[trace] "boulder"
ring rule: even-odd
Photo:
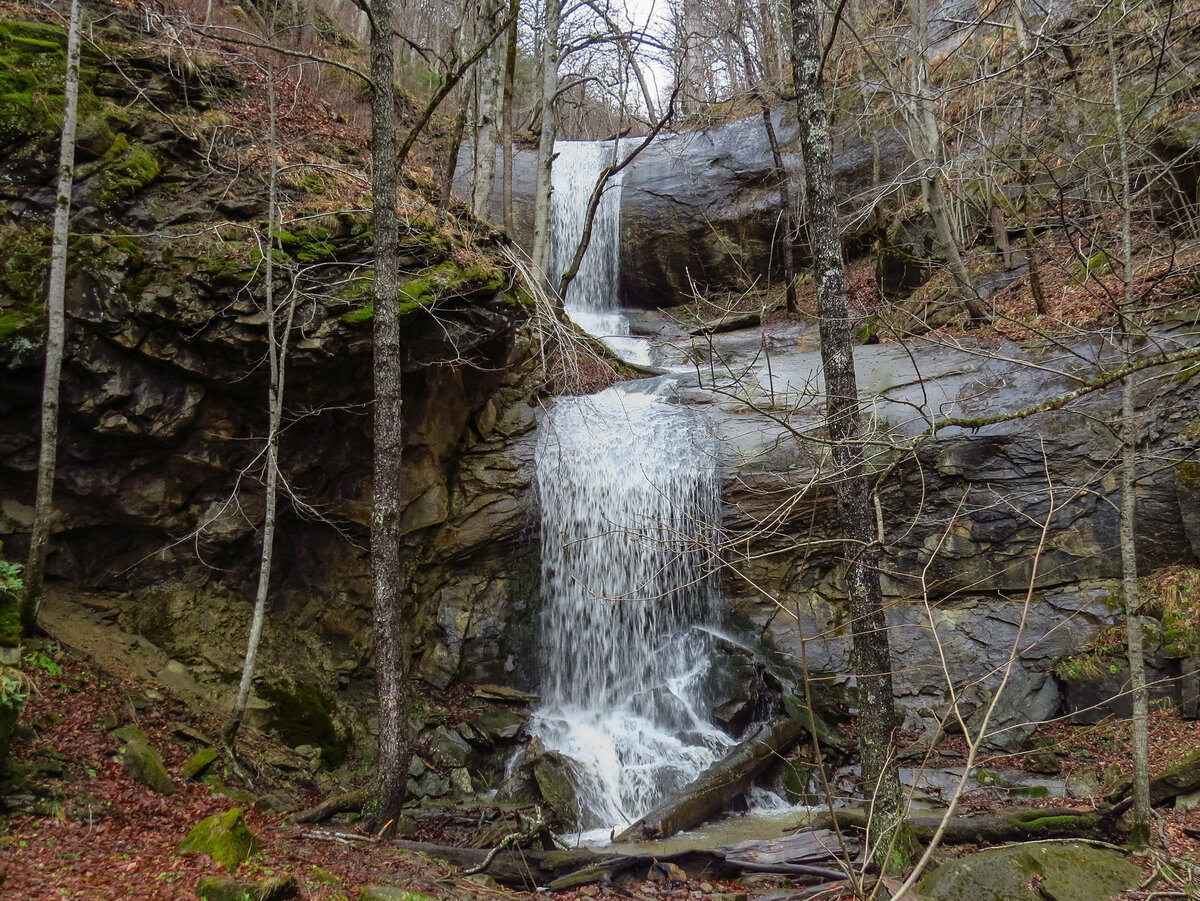
[[[257,848],[257,839],[246,825],[241,808],[233,808],[223,813],[199,821],[190,831],[179,847],[180,853],[191,853],[208,854],[213,860],[232,874],[240,863],[249,858]]]
[[[126,770],[132,778],[158,793],[166,795],[174,794],[176,790],[168,774],[158,751],[153,746],[145,733],[135,727],[123,727],[116,730],[111,734],[123,743],[121,758]]]
[[[978,852],[945,864],[923,878],[916,886],[915,895],[922,901],[978,901],[984,897],[992,901],[1108,901],[1135,887],[1141,878],[1141,870],[1118,852],[1081,843],[1028,843]]]
[[[357,901],[435,901],[427,895],[391,886],[365,886],[360,893]]]
[[[296,878],[292,876],[254,881],[241,881],[215,876],[205,876],[198,882],[195,893],[203,901],[286,901],[297,896],[300,891]]]
[[[209,747],[201,750],[189,757],[181,767],[180,774],[184,780],[192,780],[203,776],[220,755],[216,748]]]

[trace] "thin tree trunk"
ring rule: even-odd
[[[1018,168],[1022,191],[1022,217],[1024,221],[1023,239],[1029,273],[1030,290],[1039,315],[1051,315],[1045,295],[1037,253],[1036,241],[1030,219],[1032,212],[1032,179],[1029,162],[1029,120],[1032,102],[1032,76],[1028,64],[1031,54],[1031,49],[1022,5],[1019,1],[1014,6],[1014,18],[1019,50],[1025,70],[1022,103],[1019,123],[1021,139],[1022,157]]]
[[[447,171],[440,204],[442,208],[448,207],[453,189],[454,180],[457,172],[458,160],[461,149],[463,135],[465,130],[467,115],[467,108],[464,103],[457,114],[453,128],[447,163]]]
[[[35,632],[44,589],[44,578],[53,506],[53,490],[56,465],[61,374],[66,334],[65,295],[70,212],[72,197],[79,86],[82,10],[79,0],[72,0],[70,9],[64,91],[65,98],[51,254],[50,276],[46,305],[47,334],[41,409],[41,430],[33,525],[25,574],[25,590],[20,609],[21,630],[28,637]]]
[[[918,133],[915,143],[921,169],[923,193],[939,242],[942,246],[962,300],[974,322],[984,322],[990,318],[965,265],[952,227],[945,193],[940,130],[929,82],[930,42],[928,0],[914,0],[912,5],[914,38],[917,44],[914,62],[914,101],[916,108],[911,118]]]
[[[784,270],[786,305],[787,312],[798,313],[798,306],[794,257],[794,236],[795,226],[793,218],[790,191],[790,179],[784,164],[781,150],[773,124],[769,99],[762,83],[766,80],[765,65],[761,70],[757,69],[749,46],[739,32],[737,39],[740,44],[747,76],[752,85],[752,93],[759,102],[763,124],[771,151],[775,176],[779,179],[780,219],[784,234],[782,253]]]
[[[377,773],[378,807],[372,819],[385,835],[393,836],[407,788],[407,772],[411,751],[411,730],[405,711],[410,638],[401,618],[401,490],[403,477],[401,419],[401,370],[398,291],[398,254],[396,120],[393,94],[394,66],[392,31],[392,0],[371,0],[372,150],[372,192],[375,256],[374,303],[374,455],[371,548],[376,675],[379,725]]]
[[[295,310],[295,294],[290,295],[282,336],[277,338],[274,280],[274,247],[279,228],[276,94],[274,68],[268,64],[269,145],[270,151],[268,190],[268,237],[264,262],[269,372],[268,404],[269,412],[266,453],[265,504],[259,574],[251,626],[241,679],[232,712],[224,734],[226,745],[233,747],[242,724],[251,689],[264,622],[270,579],[277,517],[278,449],[284,396],[287,348]]]
[[[513,128],[513,103],[515,88],[515,73],[517,61],[517,41],[518,33],[517,22],[519,11],[520,0],[509,0],[509,22],[505,62],[501,123],[503,152],[502,193],[502,214],[505,231],[511,236],[515,226],[513,191],[513,157],[514,151]]]
[[[532,256],[536,268],[550,284],[553,278],[550,272],[550,225],[553,153],[557,124],[554,102],[557,95],[559,51],[558,47],[562,0],[546,0],[541,62],[542,78],[541,105],[541,129],[539,141],[535,193],[534,230]]]
[[[1133,725],[1133,828],[1130,839],[1133,844],[1143,846],[1149,842],[1151,809],[1148,746],[1148,702],[1136,554],[1135,523],[1136,510],[1135,481],[1137,457],[1137,417],[1134,403],[1135,376],[1131,374],[1122,379],[1122,452],[1121,475],[1122,493],[1120,533],[1128,660],[1130,670]],[[1131,362],[1135,352],[1134,322],[1135,304],[1132,234],[1132,205],[1133,201],[1127,132],[1111,23],[1107,32],[1116,138],[1118,144],[1120,197],[1122,216],[1121,231],[1123,276],[1123,299],[1118,312],[1124,361]]]
[[[903,817],[903,802],[892,745],[896,725],[889,642],[883,607],[878,564],[880,550],[871,503],[871,488],[860,444],[863,434],[851,338],[845,276],[835,194],[832,140],[821,75],[820,8],[818,0],[790,0],[793,33],[792,58],[801,147],[804,155],[809,237],[816,276],[821,353],[826,395],[826,413],[839,514],[846,558],[846,594],[850,605],[854,658],[859,687],[859,746],[865,795],[872,803],[871,829],[867,837],[878,867],[889,870],[897,845],[896,840]]]

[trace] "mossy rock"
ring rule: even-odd
[[[975,853],[943,865],[925,877],[916,887],[915,896],[926,901],[1107,901],[1136,886],[1141,878],[1141,870],[1118,852],[1081,843],[1027,843]],[[1032,882],[1038,882],[1038,888],[1031,887]]]
[[[133,779],[161,794],[170,795],[175,793],[175,788],[159,754],[143,731],[134,727],[124,727],[113,731],[113,736],[124,743],[122,751],[122,760],[126,770]]]
[[[561,755],[551,752],[540,758],[533,767],[533,774],[542,797],[554,811],[563,827],[570,832],[580,828],[580,807],[576,788],[568,765]]]
[[[300,890],[294,876],[250,882],[246,882],[215,876],[207,876],[200,880],[196,888],[196,895],[205,901],[286,901],[297,896]]]
[[[260,689],[260,694],[275,705],[275,717],[269,725],[286,742],[293,747],[310,745],[321,749],[321,766],[328,769],[336,769],[345,760],[351,740],[350,734],[338,726],[334,719],[336,709],[329,697],[316,687],[306,683],[296,683],[291,685],[269,685]]]
[[[435,900],[424,894],[390,886],[366,886],[361,890],[358,901],[433,901]]]
[[[180,773],[183,779],[190,781],[198,778],[207,771],[219,756],[217,749],[211,747],[202,749],[187,759],[181,767]]]
[[[238,865],[249,858],[257,849],[257,839],[244,822],[243,809],[233,808],[224,813],[207,818],[197,823],[179,846],[180,853],[209,854],[215,862],[232,873],[236,871]]]

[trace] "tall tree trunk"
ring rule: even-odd
[[[1031,222],[1032,210],[1032,177],[1029,159],[1029,119],[1031,115],[1033,74],[1029,62],[1032,53],[1022,3],[1017,1],[1014,5],[1014,19],[1019,50],[1025,72],[1023,79],[1024,85],[1019,123],[1022,154],[1018,169],[1022,192],[1023,240],[1029,272],[1030,291],[1039,315],[1050,315],[1040,271],[1036,242]]]
[[[284,396],[287,348],[295,310],[294,292],[289,298],[282,334],[277,336],[276,319],[278,313],[274,285],[274,247],[280,227],[278,201],[278,157],[275,73],[273,66],[268,66],[269,145],[270,149],[268,188],[268,232],[264,264],[269,373],[268,404],[268,422],[264,486],[265,501],[259,574],[254,607],[242,674],[233,709],[224,733],[225,743],[232,748],[242,724],[250,694],[264,622],[272,564],[277,515],[278,451]]]
[[[69,223],[72,196],[79,86],[82,9],[79,0],[72,0],[70,9],[64,91],[64,115],[61,139],[49,282],[46,306],[47,335],[41,408],[41,429],[33,524],[25,576],[25,590],[20,608],[21,632],[28,637],[35,632],[43,594],[45,569],[53,507],[53,489],[56,464],[61,373],[66,333],[65,300]]]
[[[467,107],[464,102],[457,115],[452,130],[447,166],[446,178],[440,202],[440,207],[445,208],[449,206],[461,148],[467,117]]]
[[[875,861],[883,869],[889,869],[902,819],[902,798],[892,743],[896,725],[889,644],[878,567],[880,549],[871,502],[871,486],[865,466],[862,446],[863,430],[852,347],[844,267],[834,188],[833,150],[821,72],[819,0],[790,0],[793,33],[791,51],[808,208],[808,228],[816,278],[821,352],[826,395],[826,413],[846,565],[846,594],[850,605],[854,659],[859,686],[859,744],[865,796],[872,802],[871,828],[868,837]]]
[[[501,122],[503,154],[502,191],[502,214],[505,231],[511,236],[514,230],[513,169],[514,142],[513,137],[513,102],[515,90],[515,77],[517,58],[518,19],[520,0],[510,0],[508,13],[510,20],[506,47]]]
[[[372,152],[372,193],[375,255],[374,304],[374,456],[371,549],[376,676],[379,716],[377,792],[378,806],[373,819],[385,835],[393,835],[405,796],[411,747],[411,731],[406,712],[406,690],[410,638],[401,618],[401,496],[402,492],[401,373],[398,288],[397,162],[395,108],[393,94],[394,67],[392,29],[392,0],[371,0]]]
[[[751,91],[760,106],[762,120],[771,151],[775,176],[779,181],[780,212],[779,218],[783,231],[782,251],[785,285],[786,309],[793,313],[798,312],[794,255],[794,227],[790,191],[790,179],[784,164],[781,150],[773,124],[770,102],[765,85],[767,78],[765,63],[760,67],[756,65],[749,45],[744,37],[741,20],[742,12],[739,6],[738,20],[735,31],[735,39],[740,46],[747,78],[751,85]]]
[[[493,43],[476,67],[478,85],[474,145],[475,149],[472,203],[473,212],[479,219],[489,219],[492,196],[495,184],[495,169],[499,114],[502,100],[503,56]],[[477,36],[482,37],[495,29],[503,20],[505,7],[500,0],[483,0],[479,5]]]
[[[1136,508],[1135,483],[1137,456],[1137,417],[1134,398],[1135,376],[1131,374],[1122,379],[1122,451],[1121,474],[1122,494],[1120,532],[1128,662],[1130,668],[1133,727],[1133,828],[1130,842],[1143,847],[1150,839],[1150,781],[1148,751],[1148,721],[1149,715],[1136,554],[1135,524]],[[1121,95],[1121,87],[1113,36],[1113,27],[1110,22],[1107,32],[1114,120],[1119,157],[1119,181],[1121,213],[1121,251],[1123,270],[1123,296],[1118,312],[1124,363],[1131,362],[1135,352],[1135,306],[1132,216],[1133,193],[1129,154],[1129,139]]]
[[[532,255],[535,266],[545,277],[548,284],[552,284],[554,275],[549,272],[550,260],[550,225],[553,153],[557,124],[555,101],[558,86],[559,40],[559,29],[562,10],[562,0],[546,0],[541,61],[542,86],[541,95],[541,128],[538,151],[535,196],[534,229]]]
[[[930,55],[930,38],[928,0],[913,0],[913,31],[918,50],[914,55],[914,110],[910,117],[917,134],[914,143],[922,176],[922,186],[925,201],[962,301],[974,322],[984,322],[990,318],[965,265],[951,221],[945,189],[941,135],[929,79]]]

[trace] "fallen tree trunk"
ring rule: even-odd
[[[620,842],[666,838],[680,831],[696,826],[728,808],[731,802],[748,790],[752,780],[807,731],[803,723],[791,718],[781,718],[761,726],[747,739],[734,748],[695,780],[630,826],[616,838]]]
[[[552,883],[559,876],[607,861],[616,860],[618,855],[599,855],[589,850],[545,851],[520,849],[495,853],[485,869],[480,871],[506,885],[517,886],[530,890]],[[390,844],[397,849],[438,858],[463,869],[479,868],[493,852],[488,849],[452,847],[420,842],[393,840]]]
[[[1114,809],[1081,811],[1068,808],[1042,809],[1008,808],[977,815],[952,817],[940,841],[945,844],[988,844],[1065,837],[1098,838],[1111,831]],[[823,813],[804,827],[842,830],[853,829],[866,830],[869,817],[868,810],[856,807]],[[915,840],[922,843],[930,842],[943,818],[936,815],[924,816],[909,816],[905,820]]]
[[[358,791],[341,794],[332,797],[311,808],[294,814],[284,821],[288,824],[313,824],[322,822],[340,813],[353,812],[360,812],[365,804],[370,800],[370,796],[365,792]]]

